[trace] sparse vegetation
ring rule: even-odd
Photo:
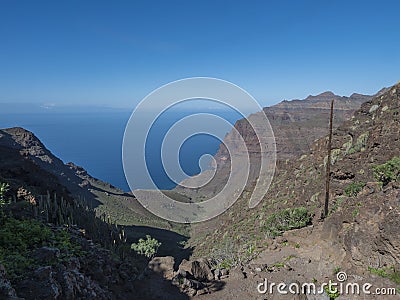
[[[297,257],[293,255],[290,255],[283,260],[288,261],[289,261]]]
[[[256,249],[256,244],[254,243],[252,243],[248,245],[246,249],[246,253],[250,256],[253,255]]]
[[[326,286],[325,285],[325,290],[328,296],[331,300],[333,300],[339,297],[340,295],[340,294],[337,288],[333,286],[332,287],[331,289],[329,286],[330,285]]]
[[[343,203],[346,198],[346,197],[342,195],[343,196],[338,196],[335,200],[333,205],[332,205],[330,213],[332,213],[336,212]]]
[[[372,272],[370,273],[384,278],[387,278],[397,284],[400,284],[400,272],[396,270],[395,269],[394,267],[386,268],[376,268],[368,267],[368,271]]]
[[[261,240],[257,242],[258,238],[251,235],[247,237],[250,241],[244,243],[243,236],[238,236],[236,242],[232,242],[229,238],[224,239],[221,244],[219,244],[210,251],[211,252],[210,256],[213,263],[216,268],[223,268],[230,269],[237,266],[242,263],[246,263],[253,259],[257,256],[259,252],[257,250],[261,244],[265,246]]]
[[[346,196],[351,197],[355,197],[359,194],[366,184],[365,182],[355,182],[346,186],[344,192]]]
[[[25,273],[33,267],[37,266],[40,262],[36,262],[32,257],[32,253],[37,249],[44,246],[59,248],[61,254],[59,258],[61,260],[73,256],[80,256],[84,253],[79,245],[71,241],[71,237],[69,233],[63,230],[57,231],[53,231],[47,226],[38,221],[30,219],[26,220],[20,220],[10,217],[3,219],[3,223],[0,229],[0,262],[4,265],[11,280],[16,280],[23,277]],[[52,263],[56,264],[57,260]]]
[[[305,207],[299,207],[295,208],[290,208],[284,209],[280,211],[269,216],[265,222],[264,229],[267,233],[267,235],[272,236],[276,236],[280,235],[284,232],[293,229],[301,228],[306,226],[310,223],[311,219],[311,215]]]
[[[185,248],[187,245],[187,241],[185,240],[181,240],[183,241],[180,241],[176,244],[179,244],[177,245],[183,248]]]
[[[230,269],[236,265],[236,262],[233,260],[229,259],[225,259],[223,260],[217,264],[217,268],[221,268],[220,269],[224,268],[229,270]]]
[[[286,265],[282,262],[277,263],[273,264],[273,266],[279,269],[280,268],[286,267],[284,266]]]
[[[393,157],[392,159],[383,164],[373,167],[373,170],[375,178],[380,181],[383,185],[387,185],[388,183],[396,181],[400,181],[400,157]]]
[[[152,258],[157,253],[158,249],[161,245],[161,243],[154,238],[153,239],[150,235],[146,235],[146,240],[142,238],[139,239],[138,243],[134,243],[131,245],[131,249],[135,251],[137,253],[145,256],[148,258]]]
[[[349,154],[353,154],[360,151],[364,151],[369,137],[369,132],[365,132],[358,137],[354,146],[350,148],[347,152]]]

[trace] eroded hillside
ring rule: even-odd
[[[314,96],[309,96],[303,100],[283,101],[273,106],[264,108],[263,111],[268,118],[274,132],[276,144],[277,160],[282,161],[299,156],[309,151],[311,146],[316,139],[326,135],[328,128],[328,119],[330,108],[330,102],[335,99],[335,111],[334,126],[335,128],[351,117],[355,110],[360,108],[361,104],[372,99],[372,96],[357,94],[353,94],[349,97],[335,95],[331,92],[327,92]],[[218,152],[215,156],[216,166],[216,174],[213,179],[206,185],[198,189],[194,189],[182,188],[178,186],[175,190],[190,197],[202,199],[217,194],[225,184],[230,172],[230,159],[229,154],[224,144],[221,144]],[[250,187],[257,177],[259,160],[260,147],[258,139],[254,131],[249,123],[246,119],[241,119],[234,124],[237,132],[233,130],[225,137],[224,142],[228,144],[239,145],[241,137],[245,141],[247,149],[243,149],[243,153],[249,153],[252,164],[248,186]],[[195,186],[196,181],[202,175],[185,180],[187,184]],[[257,118],[261,117],[262,111],[249,116],[257,125]],[[382,89],[378,94],[382,93],[386,89]]]
[[[263,253],[264,257],[272,256],[274,252],[285,247],[296,249],[306,247],[311,253],[321,247],[326,250],[330,248],[339,250],[340,255],[334,255],[324,251],[315,257],[312,270],[319,272],[321,277],[331,273],[336,266],[361,276],[374,277],[379,269],[389,277],[390,270],[398,270],[400,261],[399,226],[400,207],[399,164],[397,159],[400,155],[400,119],[399,115],[400,101],[400,83],[383,93],[364,103],[351,119],[345,122],[334,131],[331,174],[330,213],[326,220],[321,220],[325,179],[324,172],[327,159],[327,138],[323,137],[311,145],[311,150],[297,158],[279,162],[273,182],[262,203],[254,209],[247,208],[248,193],[244,193],[235,205],[222,215],[206,223],[193,226],[192,244],[195,248],[195,256],[214,256],[233,264],[249,260],[257,253]],[[305,209],[310,218],[304,220],[315,229],[299,230],[296,244],[276,243],[275,235],[284,233],[285,240],[295,240],[293,230],[285,233],[286,229],[301,227],[308,224],[283,219],[283,224],[276,224],[281,212],[289,209],[296,216],[294,209]],[[385,172],[395,173],[390,180]],[[307,235],[314,242],[307,241]]]

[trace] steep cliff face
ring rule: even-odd
[[[59,166],[63,163],[54,157],[40,142],[33,134],[21,128],[12,128],[10,129],[0,130],[0,181],[8,183],[16,191],[21,191],[18,194],[21,198],[28,197],[32,199],[33,195],[44,195],[48,191],[52,193],[56,192],[59,196],[63,196],[67,199],[70,198],[70,193],[65,186],[61,184],[56,174],[48,171],[42,166],[54,163]]]
[[[96,207],[99,215],[105,213],[118,223],[126,225],[149,225],[160,228],[171,229],[171,224],[153,215],[143,208],[133,195],[125,192],[107,183],[93,177],[84,169],[70,162],[65,164],[48,150],[34,134],[22,128],[17,127],[0,130],[0,180],[10,183],[12,189],[16,192],[20,189],[24,190],[21,195],[25,194],[31,198],[40,195],[46,195],[49,191],[65,198],[83,198],[94,207]]]
[[[359,108],[361,104],[372,99],[372,96],[357,94],[353,94],[349,97],[340,96],[336,95],[331,92],[325,92],[315,96],[309,96],[303,100],[283,101],[273,106],[264,108],[264,113],[268,118],[274,131],[277,147],[277,154],[278,160],[283,160],[296,157],[309,150],[312,143],[318,138],[325,135],[328,129],[329,121],[330,101],[335,100],[335,115],[334,126],[336,127],[351,117],[355,110]],[[246,125],[246,120],[242,119],[235,124],[236,129],[243,135],[250,153],[258,151],[256,140],[250,127]],[[216,156],[217,160],[227,156],[226,150],[222,145]],[[235,139],[232,132],[227,135],[226,139]]]
[[[336,95],[331,92],[326,92],[315,96],[309,96],[303,100],[283,101],[273,106],[264,108],[263,111],[269,120],[275,135],[278,165],[282,161],[296,157],[308,151],[315,140],[327,134],[329,122],[330,104],[333,99],[335,102],[335,111],[334,126],[335,128],[345,121],[350,118],[356,109],[360,108],[361,104],[371,100],[373,96],[357,94],[353,94],[349,97],[340,96]],[[209,197],[219,192],[226,182],[230,172],[230,160],[229,155],[225,146],[222,143],[215,157],[216,165],[216,174],[213,179],[206,185],[198,189],[190,189],[178,187],[175,190],[194,199],[199,198]],[[257,178],[258,164],[258,158],[260,150],[259,141],[254,131],[246,119],[241,119],[236,122],[235,127],[237,131],[232,130],[225,138],[223,142],[235,145],[239,143],[239,134],[244,140],[248,149],[243,149],[244,152],[248,151],[250,158],[253,162],[248,183],[249,189]],[[196,181],[201,179],[202,173],[198,177],[188,179],[183,183],[194,186]],[[249,116],[249,118],[256,119],[262,115],[262,111]],[[384,92],[384,89],[378,93]]]

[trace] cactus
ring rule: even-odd
[[[6,183],[1,183],[0,186],[0,206],[4,206],[2,205],[6,204],[5,198],[5,194],[9,191],[9,185]]]
[[[125,229],[117,224],[111,217],[105,213],[97,215],[95,209],[87,202],[85,198],[79,197],[70,201],[68,201],[62,197],[58,197],[56,193],[47,192],[47,194],[38,196],[39,200],[36,205],[32,205],[32,214],[35,219],[41,220],[47,223],[52,223],[57,226],[64,226],[71,227],[76,226],[83,229],[87,237],[106,248],[122,259],[126,259],[126,245],[127,239]]]

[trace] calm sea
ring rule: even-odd
[[[107,182],[126,191],[130,190],[125,178],[122,165],[122,143],[125,127],[131,113],[127,111],[106,111],[108,112],[65,113],[59,112],[55,113],[49,112],[44,113],[0,114],[0,128],[19,126],[31,131],[38,137],[51,152],[65,162],[72,162],[83,167],[93,176]],[[150,149],[151,153],[146,153],[146,160],[151,176],[160,189],[172,189],[176,184],[168,178],[163,168],[160,155],[162,138],[172,124],[181,118],[192,113],[186,112],[173,112],[163,118],[152,130],[153,135],[147,142],[152,144],[146,149]],[[205,154],[215,155],[219,147],[220,140],[207,135],[196,135],[185,142],[179,154],[179,159],[182,169],[189,175],[194,175],[200,173],[199,158]],[[238,113],[230,111],[219,111],[217,114],[232,123],[241,117]],[[140,188],[149,188],[145,186]]]

